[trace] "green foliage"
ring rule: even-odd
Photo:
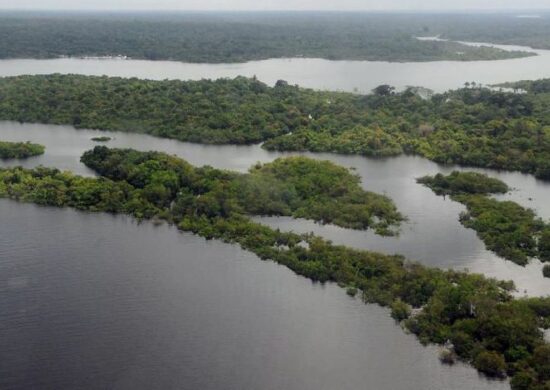
[[[35,122],[73,125],[78,128],[91,128],[143,133],[185,141],[209,143],[236,143],[240,144],[258,142],[290,131],[298,126],[307,115],[308,107],[322,98],[311,91],[302,92],[293,87],[269,88],[256,80],[240,77],[233,80],[201,81],[149,81],[145,80],[69,75],[40,76],[5,78],[0,80],[0,118],[27,122]],[[300,101],[309,94],[312,101]]]
[[[541,233],[538,242],[538,256],[541,260],[542,261],[550,261],[550,226],[547,226]]]
[[[456,354],[452,351],[447,349],[445,349],[440,352],[439,358],[440,360],[443,364],[452,365],[456,363],[456,358],[457,358]]]
[[[480,371],[491,377],[502,377],[506,376],[506,364],[503,356],[493,351],[483,351],[478,354],[474,360],[474,366]]]
[[[508,186],[503,182],[495,178],[491,178],[487,175],[474,172],[465,172],[453,171],[450,175],[446,176],[440,173],[432,177],[427,176],[417,179],[417,182],[422,184],[433,190],[436,194],[441,195],[474,194],[481,194],[504,193],[509,191]]]
[[[239,202],[243,177],[268,177],[264,183],[293,187],[290,196],[275,199],[290,211],[293,200],[311,201],[307,195],[310,191],[321,198],[325,191],[335,191],[343,196],[355,191],[356,178],[327,163],[311,162],[303,158],[283,160],[253,168],[246,176],[205,167],[196,168],[177,158],[160,153],[110,149],[99,146],[82,156],[82,160],[102,176],[98,178],[84,178],[53,169],[41,168],[30,170],[20,168],[0,169],[0,196],[18,200],[59,207],[68,206],[84,210],[123,213],[142,218],[160,218],[208,239],[217,239],[237,244],[263,258],[283,264],[299,274],[319,282],[331,281],[361,292],[366,301],[392,307],[393,316],[424,342],[445,343],[451,339],[454,352],[462,359],[473,363],[480,371],[492,376],[510,372],[515,386],[522,386],[528,382],[529,389],[535,390],[547,381],[548,348],[540,328],[548,325],[550,314],[550,298],[514,299],[510,292],[511,284],[463,272],[430,268],[406,261],[402,257],[357,250],[334,245],[316,236],[281,232],[251,221],[247,215],[245,206]],[[336,189],[326,187],[325,177],[335,173],[344,175]],[[411,308],[417,309],[414,316],[410,316]]]
[[[346,294],[351,297],[355,297],[357,295],[358,291],[356,288],[352,287],[348,287],[346,290]]]
[[[526,265],[531,257],[539,256],[543,261],[547,255],[548,249],[549,228],[531,209],[526,209],[515,202],[507,201],[500,201],[486,196],[490,193],[505,193],[508,189],[505,183],[481,174],[470,172],[454,172],[447,176],[439,174],[418,179],[419,183],[426,185],[439,195],[451,195],[453,200],[463,203],[467,207],[467,212],[461,214],[460,220],[463,225],[476,231],[487,247],[502,257],[521,265]]]
[[[550,278],[550,265],[548,264],[547,264],[543,266],[542,272],[544,277],[549,278]]]
[[[529,371],[520,371],[514,375],[510,382],[512,390],[528,390],[533,389],[533,385],[536,383],[536,379],[533,373]]]
[[[412,88],[400,93],[394,93],[385,86],[376,94],[362,96],[346,93],[314,91],[293,86],[281,81],[274,87],[269,87],[255,79],[244,78],[194,81],[158,81],[70,75],[50,75],[46,76],[24,76],[0,79],[0,119],[33,122],[74,125],[78,128],[92,128],[146,133],[157,136],[193,142],[247,144],[265,141],[263,147],[270,150],[330,152],[378,157],[398,155],[404,153],[421,155],[436,162],[522,171],[550,181],[550,115],[547,108],[550,103],[550,92],[517,94],[472,87],[437,95],[425,100]]]
[[[437,162],[447,164],[455,164],[522,171],[533,174],[542,179],[550,179],[550,116],[546,108],[550,102],[550,93],[536,93],[518,94],[494,91],[476,87],[458,90],[434,96],[428,99],[422,99],[410,90],[400,93],[358,97],[354,105],[349,104],[338,114],[326,118],[321,116],[315,121],[314,127],[297,129],[290,135],[284,135],[268,140],[263,146],[268,149],[347,153],[371,156],[389,156],[404,153],[418,154]],[[350,116],[354,116],[353,125],[344,125]]]
[[[82,161],[103,176],[116,180],[125,180],[135,187],[143,189],[144,195],[149,201],[159,206],[167,206],[173,202],[173,209],[180,214],[194,215],[198,212],[204,213],[209,217],[228,217],[235,214],[280,215],[312,219],[316,221],[357,229],[373,228],[381,234],[392,234],[391,229],[403,219],[390,199],[384,196],[364,191],[360,185],[359,177],[328,161],[317,161],[302,157],[291,157],[277,160],[268,164],[255,166],[245,175],[217,170],[208,167],[195,168],[180,159],[156,152],[143,153],[130,150],[109,149],[99,146],[83,155]]]
[[[149,14],[92,15],[19,15],[5,16],[0,19],[0,36],[11,37],[0,42],[0,58],[53,58],[61,56],[110,56],[123,55],[138,59],[220,63],[239,62],[272,58],[306,57],[334,59],[401,61],[466,60],[487,60],[522,57],[530,54],[523,52],[510,52],[488,47],[472,47],[452,42],[425,42],[417,40],[413,36],[425,33],[422,28],[426,22],[422,17],[346,13],[342,14],[323,13],[305,14],[301,13],[189,14]]]
[[[411,309],[410,306],[399,299],[398,299],[391,303],[391,315],[395,320],[399,322],[405,320],[410,317],[411,313]]]
[[[537,256],[537,247],[536,238],[544,225],[542,221],[538,219],[532,210],[526,209],[514,202],[508,201],[500,201],[482,196],[462,195],[453,198],[466,205],[468,212],[467,216],[461,218],[461,222],[467,227],[474,229],[485,243],[488,248],[503,257],[521,265],[527,264],[529,257]]]
[[[15,159],[13,158],[21,159],[39,155],[43,154],[45,150],[45,146],[28,142],[10,142],[0,141],[0,159]]]
[[[388,197],[370,192],[366,192],[361,189],[359,176],[353,175],[346,169],[327,161],[316,161],[301,157],[292,157],[277,160],[269,164],[254,167],[242,182],[238,192],[241,194],[243,207],[250,213],[263,214],[272,214],[280,210],[280,205],[286,205],[294,217],[306,218],[356,229],[376,228],[379,233],[391,234],[390,227],[403,218]],[[262,188],[268,192],[261,192]]]

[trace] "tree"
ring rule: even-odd
[[[474,362],[474,366],[481,372],[491,377],[506,377],[506,363],[503,356],[497,352],[491,351],[482,351],[475,357]]]
[[[394,94],[395,88],[395,87],[385,84],[381,85],[380,85],[373,89],[373,93],[376,95],[381,96],[389,96],[393,94]]]
[[[396,299],[391,305],[391,316],[397,321],[402,321],[406,319],[410,316],[411,312],[411,310],[410,306],[399,299]]]

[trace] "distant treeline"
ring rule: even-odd
[[[339,13],[236,13],[176,14],[172,15],[154,14],[147,16],[143,14],[30,14],[21,13],[0,15],[0,58],[53,58],[61,56],[106,56],[123,55],[138,59],[217,63],[224,62],[241,62],[271,58],[310,57],[338,60],[424,61],[443,60],[486,60],[512,58],[528,55],[524,52],[510,52],[488,47],[472,47],[450,42],[421,42],[414,37],[441,34],[462,37],[459,32],[465,30],[478,32],[470,39],[477,40],[492,38],[491,31],[507,31],[510,22],[492,18],[461,18],[450,15],[390,15]],[[548,37],[538,30],[531,31],[525,22],[521,28],[527,30],[526,37],[534,43],[542,42]],[[509,31],[506,36],[515,36]]]
[[[28,142],[14,142],[0,141],[0,159],[21,159],[39,155],[43,154],[46,148],[42,145]]]
[[[424,99],[411,89],[396,94],[390,86],[380,86],[370,95],[315,91],[292,86],[281,80],[272,88],[254,79],[245,78],[193,81],[158,81],[70,75],[51,75],[47,76],[23,76],[0,79],[0,119],[18,121],[73,125],[77,127],[147,133],[152,135],[192,142],[246,144],[264,142],[263,147],[270,150],[328,152],[374,156],[392,156],[404,153],[417,154],[438,162],[520,171],[533,174],[542,179],[550,180],[550,93],[545,80],[532,82],[527,93],[498,92],[471,84],[465,88]]]

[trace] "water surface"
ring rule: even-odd
[[[261,218],[262,222],[284,229],[299,232],[315,232],[336,242],[359,248],[393,254],[397,253],[431,266],[458,269],[465,269],[501,279],[515,281],[520,294],[545,295],[550,294],[550,280],[542,277],[542,263],[535,261],[525,268],[504,260],[486,249],[473,230],[466,229],[458,222],[458,216],[465,208],[460,204],[436,195],[430,190],[416,183],[416,177],[440,172],[446,174],[455,169],[468,169],[454,166],[442,166],[420,157],[408,156],[380,159],[371,159],[359,156],[346,156],[331,154],[301,153],[312,158],[330,160],[340,165],[352,168],[361,176],[363,187],[368,190],[386,194],[393,199],[399,209],[409,220],[403,224],[399,237],[381,237],[370,231],[355,231],[288,218]],[[20,164],[29,167],[44,165],[87,175],[94,174],[78,161],[82,153],[98,144],[90,140],[93,136],[106,135],[114,139],[105,145],[112,147],[129,147],[139,150],[158,150],[179,156],[198,166],[206,165],[243,172],[257,162],[267,162],[289,154],[265,151],[259,145],[249,146],[223,146],[192,144],[138,134],[89,130],[77,130],[70,126],[62,126],[0,122],[0,139],[11,141],[24,141],[29,140],[46,145],[46,153],[42,156],[20,161],[5,161],[0,164],[12,166]],[[516,190],[500,198],[514,200],[526,207],[533,208],[542,218],[550,219],[550,183],[537,180],[532,176],[519,173],[476,169],[502,180]]]
[[[293,84],[316,89],[367,93],[377,86],[383,84],[390,84],[401,90],[408,86],[421,86],[439,92],[462,87],[464,83],[473,81],[486,85],[523,80],[529,80],[550,77],[550,51],[518,46],[482,44],[508,50],[530,51],[538,56],[514,59],[491,61],[455,61],[405,62],[401,63],[377,61],[336,61],[307,58],[273,59],[232,64],[187,63],[171,61],[124,60],[116,59],[88,59],[68,58],[44,60],[26,59],[0,60],[0,76],[9,76],[32,74],[70,73],[88,75],[101,75],[161,80],[166,79],[197,80],[205,78],[213,79],[240,76],[255,77],[272,86],[278,79],[283,79]]]
[[[506,389],[506,382],[491,382],[479,377],[475,370],[462,365],[448,367],[439,364],[436,347],[425,348],[395,325],[385,309],[350,298],[337,286],[315,284],[272,262],[266,262],[234,246],[178,232],[175,228],[145,223],[138,225],[131,218],[51,208],[0,200],[0,346],[0,388],[5,389],[223,389],[310,390],[318,389],[437,390]]]

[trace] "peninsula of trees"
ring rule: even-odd
[[[426,267],[403,258],[336,246],[316,236],[281,232],[254,222],[249,218],[249,214],[270,213],[281,215],[299,215],[307,218],[360,228],[371,225],[370,215],[395,214],[393,208],[371,212],[373,202],[368,195],[358,189],[356,179],[344,170],[330,163],[298,158],[282,159],[270,164],[253,167],[248,175],[240,175],[207,167],[197,168],[180,159],[160,153],[111,149],[99,146],[83,155],[82,162],[102,176],[95,178],[85,178],[47,168],[26,169],[22,168],[0,169],[0,196],[44,205],[129,214],[139,218],[160,218],[201,236],[238,244],[262,258],[275,261],[314,281],[333,281],[360,293],[365,301],[391,307],[393,317],[400,321],[424,343],[449,343],[453,354],[475,366],[480,372],[493,377],[510,376],[513,390],[543,390],[550,380],[550,345],[545,342],[541,329],[550,327],[550,298],[514,299],[510,292],[513,287],[511,282],[501,282],[478,275]],[[251,204],[250,189],[263,200]],[[323,214],[332,205],[336,206],[333,214]],[[307,203],[307,210],[300,210]]]
[[[0,141],[0,159],[22,159],[43,154],[46,148],[42,145],[28,142],[14,142]]]
[[[396,94],[390,86],[380,86],[370,95],[315,91],[292,86],[281,80],[272,88],[254,79],[243,78],[194,81],[158,81],[70,75],[49,75],[45,76],[23,76],[0,79],[0,119],[39,123],[71,124],[76,127],[138,132],[190,142],[246,144],[264,142],[263,147],[270,150],[328,152],[374,156],[392,156],[404,153],[417,154],[438,162],[520,171],[533,174],[542,179],[550,180],[550,115],[547,108],[550,103],[550,93],[546,79],[533,83],[534,87],[521,94],[496,91],[470,84],[465,88],[422,99],[413,88]]]
[[[432,189],[438,195],[450,195],[452,199],[464,204],[468,211],[461,214],[460,221],[464,226],[474,229],[488,248],[504,258],[512,261],[520,265],[526,265],[531,257],[537,257],[542,261],[550,261],[550,225],[545,223],[531,210],[527,209],[512,201],[502,201],[489,197],[490,194],[505,193],[509,190],[507,185],[498,179],[491,178],[486,175],[472,172],[460,172],[456,171],[447,176],[441,174],[419,178],[418,182]]]

